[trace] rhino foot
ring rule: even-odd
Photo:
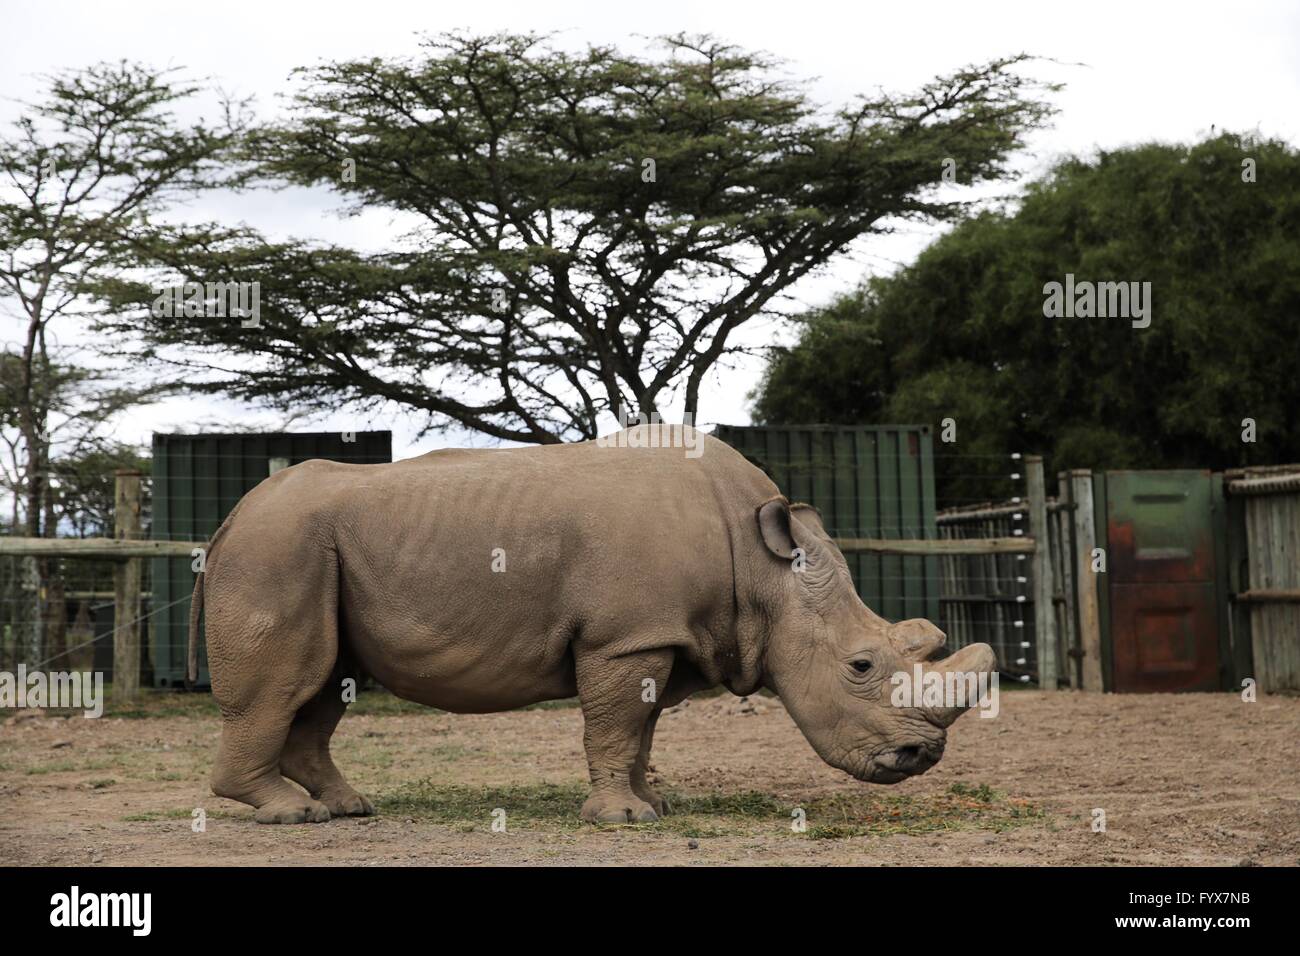
[[[301,802],[272,802],[257,808],[254,819],[259,823],[268,824],[286,824],[317,823],[328,822],[331,818],[330,810],[322,803],[305,797]]]
[[[669,803],[661,794],[650,788],[633,788],[637,796],[651,807],[659,818],[667,816],[671,809]]]
[[[320,794],[320,799],[333,817],[356,816],[373,816],[376,812],[374,805],[365,796],[348,787],[332,793],[327,791]]]
[[[581,812],[582,819],[588,822],[599,823],[630,823],[653,822],[659,819],[659,815],[651,804],[629,793],[624,795],[594,794],[585,802]]]

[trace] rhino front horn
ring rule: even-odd
[[[928,671],[942,675],[945,694],[945,706],[923,708],[927,720],[940,727],[947,728],[965,711],[980,701],[980,694],[988,695],[997,666],[996,656],[990,645],[979,643],[967,646],[945,659],[926,667]]]

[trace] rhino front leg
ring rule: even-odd
[[[617,823],[654,821],[660,816],[649,798],[654,795],[645,785],[643,765],[639,766],[644,748],[647,760],[650,740],[648,732],[659,707],[658,696],[666,684],[674,656],[670,650],[656,650],[610,658],[595,652],[575,655],[577,684],[584,720],[584,743],[593,791],[580,812],[586,821]]]

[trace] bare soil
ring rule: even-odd
[[[460,716],[431,711],[378,694],[364,695],[335,736],[335,759],[354,784],[379,804],[378,817],[290,827],[256,825],[249,808],[211,795],[205,781],[221,727],[207,696],[157,694],[133,715],[86,719],[22,713],[0,724],[0,865],[419,865],[423,864],[1292,865],[1300,864],[1300,699],[1268,696],[1249,704],[1232,694],[1116,695],[1014,691],[1004,693],[996,720],[967,715],[952,728],[944,761],[928,773],[889,788],[861,784],[821,763],[777,701],[698,698],[660,721],[655,754],[656,776],[679,812],[655,824],[602,828],[577,821],[584,785],[580,711],[567,705],[490,715]],[[206,831],[193,832],[194,809],[206,813]],[[1105,811],[1105,832],[1094,832],[1094,810]]]

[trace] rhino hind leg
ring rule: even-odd
[[[206,605],[208,655],[214,695],[222,711],[223,729],[210,781],[214,794],[254,806],[256,822],[271,824],[320,823],[332,818],[328,806],[282,776],[281,762],[297,715],[320,697],[335,669],[338,652],[337,619],[337,566],[331,549],[313,563],[292,552],[281,557],[283,566],[299,566],[303,587],[287,592],[278,579],[262,573],[260,565],[244,567],[240,550],[221,555],[215,570],[210,555]],[[236,524],[222,543],[229,549],[241,529]],[[318,710],[311,710],[318,731],[323,725]]]
[[[630,782],[633,793],[652,807],[658,816],[662,818],[670,812],[668,801],[648,783],[647,775],[651,767],[650,760],[654,732],[661,710],[656,710],[651,715],[643,729],[639,754],[630,776]]]
[[[373,804],[349,784],[332,760],[329,745],[330,739],[347,707],[341,687],[342,674],[336,670],[337,680],[331,680],[316,697],[302,707],[294,718],[280,761],[281,773],[307,790],[312,798],[324,804],[332,816],[368,816],[376,813]]]
[[[652,822],[660,816],[651,800],[655,795],[644,782],[645,767],[641,762],[644,749],[647,762],[650,738],[646,731],[659,707],[657,694],[665,687],[673,662],[672,650],[655,650],[609,658],[597,651],[575,653],[578,694],[584,716],[584,747],[588,761],[592,790],[580,813],[587,822],[614,823]]]
[[[332,817],[326,805],[293,785],[281,775],[279,763],[280,754],[288,734],[292,715],[277,714],[269,708],[255,708],[242,714],[226,717],[211,780],[214,794],[254,806],[256,822],[271,824],[325,823]]]

